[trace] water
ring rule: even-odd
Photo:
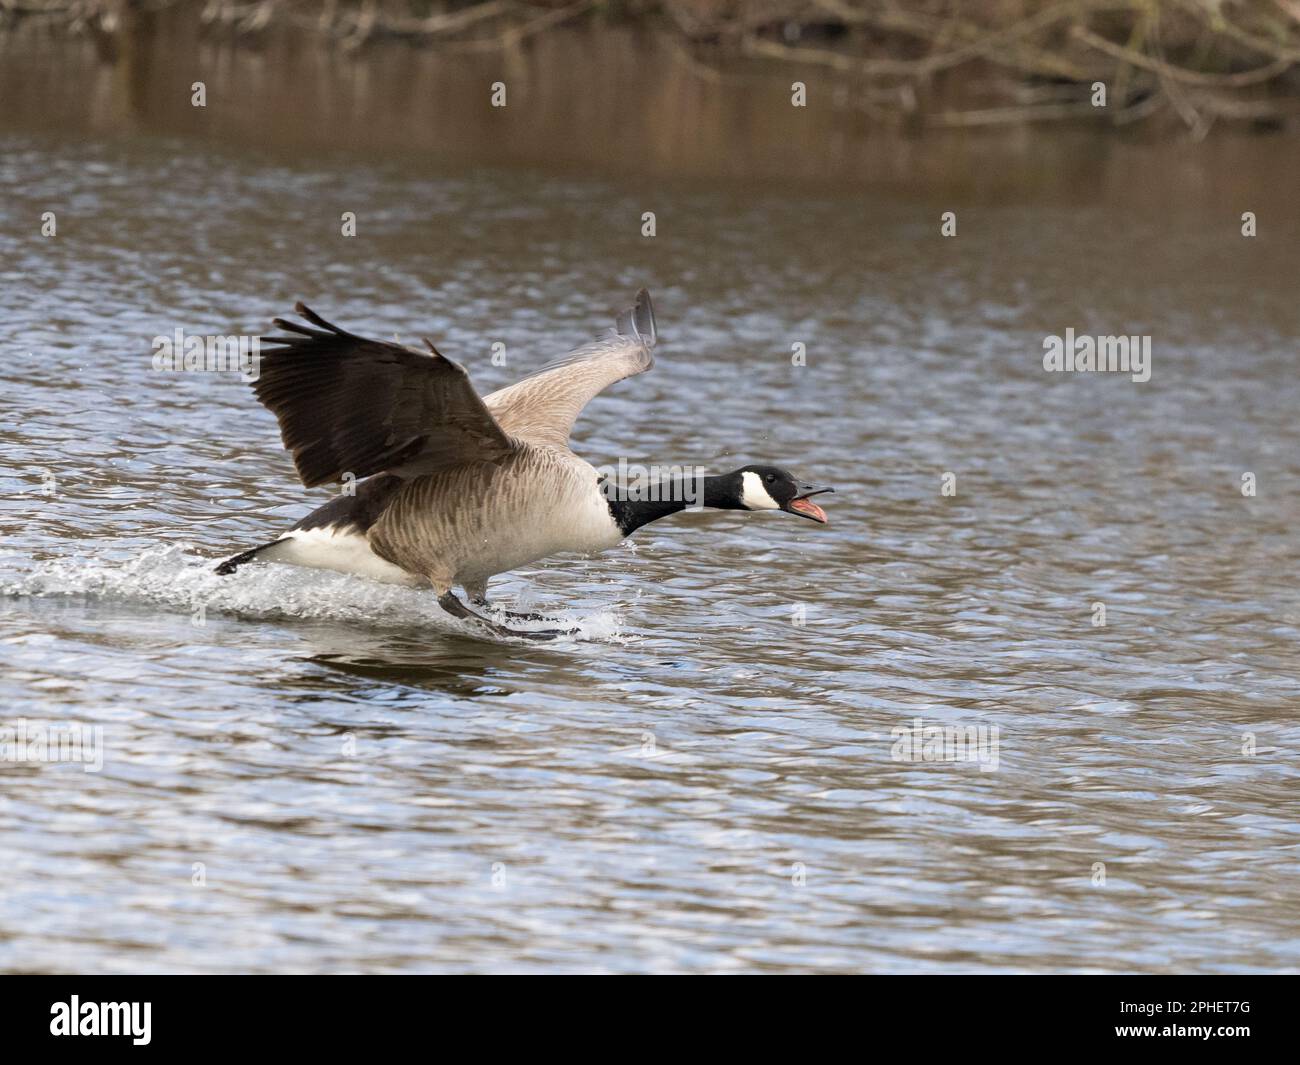
[[[5,720],[103,726],[103,771],[64,762],[0,768],[0,968],[11,971],[1240,971],[1298,969],[1297,666],[1297,215],[1267,168],[1223,176],[1153,209],[1097,187],[1037,193],[1037,175],[1000,156],[1017,196],[925,185],[889,194],[842,180],[803,185],[472,164],[399,151],[308,153],[160,129],[42,133],[30,104],[0,136],[0,377],[0,698]],[[825,528],[784,514],[713,513],[667,519],[599,559],[554,559],[494,582],[498,598],[559,612],[579,625],[577,638],[545,647],[483,642],[444,618],[427,593],[281,566],[215,577],[215,560],[273,535],[328,495],[296,486],[273,420],[235,375],[153,373],[152,336],[257,331],[301,297],[342,325],[381,336],[432,336],[488,392],[592,336],[642,283],[654,291],[663,339],[656,370],[598,397],[577,425],[575,448],[591,461],[701,463],[716,471],[767,460],[836,487]],[[1151,335],[1152,379],[1043,372],[1043,337],[1065,331]],[[893,730],[915,721],[999,729],[996,772],[971,763],[895,761]],[[1244,209],[1260,212],[1260,237],[1239,236]],[[941,211],[958,212],[958,237],[939,237]],[[341,212],[357,212],[358,237],[339,236]],[[45,210],[58,215],[57,238],[38,235]],[[639,235],[649,209],[659,235]]]

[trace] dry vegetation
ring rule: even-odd
[[[920,126],[974,126],[1049,120],[1071,120],[1184,129],[1199,139],[1219,120],[1275,130],[1300,120],[1300,0],[767,0],[476,0],[440,3],[427,0],[0,0],[0,27],[42,27],[61,32],[90,32],[103,39],[131,31],[163,10],[191,10],[209,32],[252,39],[274,26],[295,28],[345,51],[396,38],[417,46],[468,52],[524,47],[532,38],[563,26],[606,24],[654,26],[671,34],[700,76],[720,80],[746,75],[747,68],[783,65],[793,78],[830,74],[842,87],[838,98],[880,120]],[[1094,85],[1106,85],[1106,107],[1094,106]]]

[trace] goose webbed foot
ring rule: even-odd
[[[437,598],[440,606],[450,614],[460,619],[472,621],[484,627],[497,636],[542,640],[549,640],[574,633],[578,629],[547,629],[519,630],[498,623],[472,610],[456,596],[454,592],[448,591]],[[520,618],[538,618],[538,615],[508,615]]]
[[[497,616],[512,620],[529,621],[562,622],[562,619],[555,616],[530,612],[521,612],[511,611],[495,605],[485,598],[481,597],[474,597],[471,601],[474,606],[488,611]],[[578,629],[569,629],[568,632],[576,632]]]

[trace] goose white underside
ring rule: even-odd
[[[388,562],[374,552],[366,536],[352,528],[335,526],[291,531],[270,547],[259,553],[258,560],[278,562],[345,573],[387,583],[415,586],[427,585],[426,581]]]

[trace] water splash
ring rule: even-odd
[[[187,543],[151,548],[123,564],[89,554],[61,557],[32,564],[29,571],[0,582],[0,594],[7,596],[78,596],[151,602],[189,614],[201,606],[206,612],[253,619],[329,619],[395,628],[432,627],[450,633],[477,633],[474,627],[449,618],[428,590],[384,584],[351,575],[273,563],[247,565],[227,577],[214,573],[215,559],[197,555]],[[584,617],[565,611],[554,612],[562,627],[576,628],[573,640],[606,640],[618,638],[621,619],[612,607]],[[511,627],[523,630],[554,627],[555,622],[511,622]],[[1,560],[8,570],[17,559],[11,554]]]

